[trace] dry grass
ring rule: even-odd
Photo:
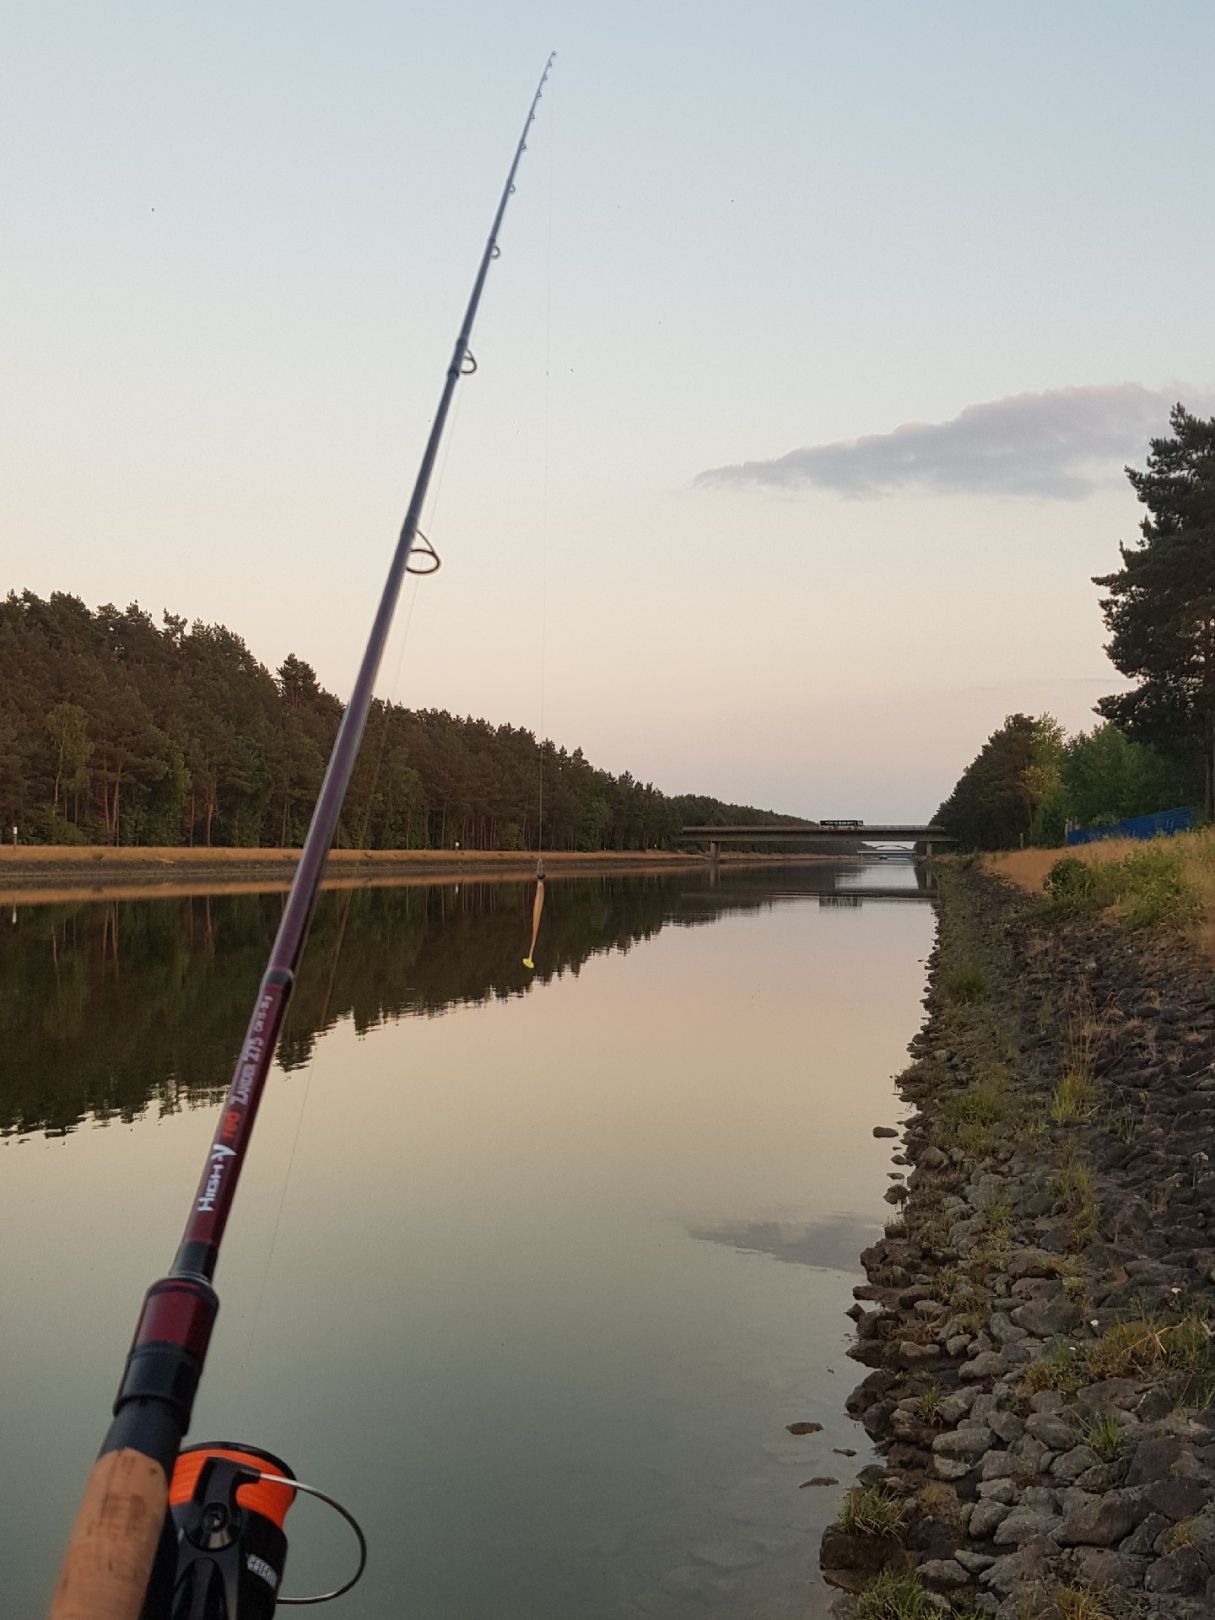
[[[1215,826],[1152,841],[1113,839],[1061,849],[1030,849],[998,853],[984,857],[985,868],[1035,894],[1046,893],[1046,879],[1054,864],[1066,856],[1098,868],[1176,858],[1188,903],[1184,908],[1188,915],[1164,916],[1163,920],[1182,922],[1187,932],[1215,959]],[[1130,893],[1113,898],[1112,910],[1134,925],[1140,897]],[[1148,910],[1139,920],[1150,923],[1157,919]]]

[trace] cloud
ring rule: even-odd
[[[695,481],[701,487],[764,487],[789,491],[809,485],[856,497],[877,496],[907,489],[924,493],[976,493],[1074,500],[1117,482],[1125,462],[1142,462],[1148,437],[1167,432],[1169,411],[1179,397],[1194,412],[1205,415],[1214,398],[1179,386],[1155,391],[1130,382],[1027,393],[967,406],[957,417],[942,423],[907,423],[883,434],[797,449],[777,458],[702,471]]]

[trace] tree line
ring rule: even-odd
[[[0,602],[0,813],[6,842],[14,825],[22,843],[55,844],[295,846],[301,843],[343,707],[294,653],[272,675],[234,631],[165,613],[159,626],[140,606],[89,608],[75,596],[56,592],[45,600],[26,590]],[[524,728],[375,701],[336,839],[344,847],[626,850],[671,846],[684,824],[791,819],[697,795],[670,796],[625,772],[616,776]]]
[[[1200,420],[1178,403],[1170,416],[1171,436],[1152,439],[1144,470],[1127,468],[1128,477],[1146,511],[1137,543],[1120,545],[1121,567],[1092,581],[1107,593],[1099,603],[1110,638],[1105,649],[1116,669],[1137,683],[1131,690],[1102,698],[1095,708],[1104,723],[1068,739],[1051,716],[1011,715],[989,738],[937,812],[937,821],[965,849],[999,849],[1026,843],[1061,844],[1068,825],[1094,826],[1181,805],[1200,804],[1207,820],[1215,818],[1215,419]]]

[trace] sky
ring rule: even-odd
[[[1013,7],[949,0],[807,0],[749,5],[411,4],[395,0],[260,0],[257,5],[43,1],[3,6],[0,356],[0,584],[227,623],[270,668],[294,650],[341,696],[349,691],[504,174],[547,52],[557,51],[473,338],[479,372],[462,385],[424,526],[445,561],[438,577],[409,585],[378,689],[393,700],[524,725],[671,792],[700,791],[806,816],[925,817],[1008,712],[1050,712],[1074,730],[1121,681],[1106,660],[1094,574],[1113,570],[1141,515],[1121,468],[1141,461],[1174,400],[1215,413],[1214,128],[1207,114],[1215,12],[1208,0],[1025,0]]]

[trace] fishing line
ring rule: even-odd
[[[549,109],[550,137],[548,147],[548,204],[546,244],[543,413],[543,458],[540,543],[539,731],[538,740],[538,812],[536,886],[533,903],[531,941],[522,965],[530,971],[535,969],[534,955],[544,907],[545,893],[545,872],[543,859],[545,762],[545,724],[548,598],[548,554],[550,519],[549,487],[550,483],[552,290],[552,255],[554,199],[554,166],[552,144],[555,139],[555,106],[554,102]]]

